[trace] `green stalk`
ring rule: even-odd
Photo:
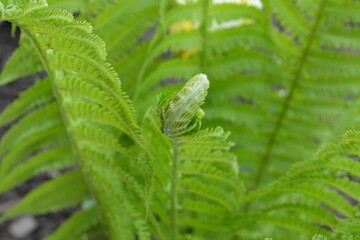
[[[178,173],[177,165],[178,167],[178,149],[176,141],[173,141],[173,155],[172,168],[171,179],[170,200],[170,240],[177,240],[178,229],[177,228],[177,201],[178,203],[177,194]]]

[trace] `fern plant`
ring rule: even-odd
[[[359,209],[354,203],[360,202],[358,176],[359,138],[357,112],[358,69],[359,65],[357,27],[359,20],[358,2],[349,0],[297,1],[282,0],[264,1],[262,7],[230,3],[216,4],[209,0],[193,1],[183,4],[173,1],[121,1],[93,0],[91,4],[79,0],[70,5],[64,1],[28,0],[0,0],[0,21],[9,21],[21,29],[20,46],[10,58],[1,74],[0,83],[5,84],[24,76],[46,70],[47,76],[25,91],[0,116],[0,126],[17,120],[0,141],[0,192],[4,192],[39,173],[53,169],[69,169],[66,173],[41,185],[1,217],[2,221],[24,214],[40,214],[81,204],[81,208],[46,240],[92,238],[121,240],[138,239],[197,239],[283,239],[354,239],[358,237]],[[346,133],[340,143],[326,145],[315,154],[317,148],[350,127],[355,129]],[[198,72],[207,73],[212,85],[204,112],[201,108],[209,87],[207,76]],[[77,13],[77,20],[67,10],[58,10],[59,6]],[[232,131],[231,142],[228,133],[214,123]],[[278,24],[276,28],[270,26],[272,19]],[[185,85],[181,82],[195,75]],[[153,27],[153,36],[147,31]],[[118,74],[125,80],[121,84]]]
[[[217,122],[233,132],[233,140],[239,144],[234,151],[247,174],[246,181],[255,189],[262,184],[278,178],[295,162],[313,155],[318,146],[343,132],[340,126],[347,126],[351,120],[352,111],[356,108],[349,99],[357,90],[359,60],[357,52],[359,40],[351,37],[359,30],[348,24],[357,22],[358,4],[351,1],[328,1],[324,2],[300,1],[263,1],[263,9],[243,4],[234,4],[228,3],[216,4],[211,1],[195,1],[194,3],[183,5],[165,12],[162,23],[165,29],[171,28],[172,24],[181,21],[193,23],[191,29],[172,32],[164,35],[150,50],[150,54],[145,63],[143,73],[139,76],[137,92],[133,95],[143,97],[139,103],[134,102],[139,109],[146,109],[146,99],[152,99],[157,92],[152,90],[164,91],[164,87],[158,87],[160,82],[169,78],[180,79],[187,78],[198,71],[207,73],[214,86],[205,109],[209,120]],[[270,26],[273,17],[286,29],[281,32],[276,28]],[[167,51],[171,51],[171,57],[165,60],[157,57]],[[220,26],[225,23],[238,20],[242,20],[233,27]],[[174,86],[165,82],[166,87]]]

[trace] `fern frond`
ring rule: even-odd
[[[254,188],[260,185],[262,181],[268,182],[264,176],[264,172],[269,172],[269,179],[273,179],[277,176],[272,174],[272,169],[281,168],[275,166],[285,166],[287,162],[294,162],[299,161],[299,156],[308,157],[312,155],[319,143],[323,143],[328,139],[337,134],[339,130],[329,130],[335,126],[343,127],[346,122],[353,121],[354,117],[352,107],[346,99],[352,91],[353,87],[346,87],[351,85],[351,75],[356,75],[357,67],[353,67],[352,59],[357,59],[356,54],[339,50],[335,45],[329,44],[325,47],[323,42],[318,41],[327,34],[329,28],[340,23],[336,20],[329,22],[325,19],[331,1],[320,1],[312,4],[312,12],[309,16],[300,6],[307,3],[301,3],[284,0],[280,0],[269,3],[268,10],[275,14],[284,28],[283,34],[276,34],[274,40],[279,46],[288,46],[279,56],[281,60],[280,66],[284,74],[279,76],[282,80],[278,82],[280,89],[272,91],[277,102],[269,104],[265,102],[254,102],[255,107],[272,109],[275,120],[273,130],[263,132],[269,138],[264,150],[258,147],[259,152],[264,151],[260,161],[260,165],[255,165],[256,173]],[[316,85],[320,83],[315,79],[325,79],[327,88],[334,87],[332,91],[323,90],[320,95]],[[347,111],[346,119],[338,115],[340,111]],[[340,82],[344,84],[339,91],[334,85]],[[300,52],[289,50],[291,45]],[[297,40],[300,47],[294,47]],[[289,36],[283,36],[289,31]],[[289,40],[293,43],[286,44]],[[336,52],[332,51],[336,48]]]
[[[45,129],[49,129],[55,127],[63,127],[59,118],[60,114],[56,104],[49,104],[32,112],[28,115],[23,118],[6,133],[2,139],[0,143],[0,154],[3,155],[12,148],[19,142],[29,140],[33,142],[37,139],[33,137],[41,138],[43,136],[37,135],[41,131],[43,135],[47,133],[42,131]],[[36,127],[30,127],[37,123]],[[31,152],[34,149],[30,149]]]
[[[116,179],[120,179],[130,187],[134,187],[132,190],[138,194],[140,198],[144,198],[143,188],[141,186],[133,177],[129,175],[103,156],[93,151],[85,149],[81,151],[84,157],[88,160],[85,166],[88,174],[94,183],[94,186],[97,191],[105,192],[105,194],[101,194],[99,197],[100,204],[108,209],[105,212],[105,218],[109,220],[108,225],[110,226],[112,237],[115,236],[119,239],[125,239],[134,238],[137,234],[141,240],[150,240],[150,235],[147,222],[144,219],[140,206],[135,205],[130,199],[130,196],[126,196],[123,192],[122,188],[124,188],[120,181],[116,181]],[[132,233],[128,238],[122,233],[123,229],[127,225],[127,227],[135,228],[135,233]],[[130,220],[128,219],[132,219],[132,223],[121,223],[121,222]],[[122,231],[119,231],[119,226],[122,226]],[[107,174],[103,174],[105,170]]]
[[[73,130],[74,138],[78,143],[80,145],[90,145],[96,146],[100,148],[107,148],[124,156],[130,159],[132,159],[129,152],[127,151],[125,147],[120,144],[116,138],[116,137],[110,135],[105,132],[100,130],[97,128],[90,127],[86,125],[82,125],[78,124],[76,129]],[[106,152],[105,150],[102,151]]]
[[[283,217],[285,213],[287,218],[293,214],[290,212],[297,212],[310,223],[323,225],[333,230],[340,228],[349,221],[354,221],[357,217],[359,213],[358,207],[353,205],[353,201],[359,201],[359,183],[347,176],[353,175],[354,177],[359,175],[359,163],[349,157],[359,155],[359,135],[357,131],[349,131],[344,136],[341,142],[327,145],[321,148],[316,158],[297,163],[288,173],[277,181],[249,194],[245,201],[259,201],[268,206],[264,208],[265,213],[258,213],[257,217],[259,221],[267,214],[271,215],[273,213]],[[314,230],[304,235],[313,234],[317,232],[330,236],[334,235],[329,231],[328,233]],[[302,205],[306,202],[312,205]],[[283,204],[276,204],[281,201]],[[303,226],[307,229],[312,228]],[[268,203],[273,202],[273,205]]]
[[[343,36],[349,44],[337,45],[328,41],[325,48],[323,39],[331,29],[327,24],[327,17],[337,7],[342,6],[347,9],[353,3],[340,4],[332,1],[312,3],[279,1],[266,5],[264,10],[244,5],[228,4],[209,4],[205,7],[199,3],[190,3],[175,7],[165,14],[165,26],[170,29],[173,23],[187,21],[192,23],[191,31],[176,31],[162,37],[146,59],[144,76],[140,76],[135,100],[142,95],[142,101],[137,103],[138,109],[144,109],[144,105],[149,104],[155,95],[152,91],[165,91],[170,88],[166,83],[167,79],[179,79],[176,83],[187,77],[184,72],[193,73],[199,71],[207,73],[213,81],[213,89],[205,109],[210,119],[226,125],[233,131],[232,140],[241,144],[236,150],[239,162],[245,164],[249,171],[246,178],[253,182],[255,177],[254,188],[277,177],[294,162],[313,154],[319,143],[323,143],[342,129],[334,130],[334,126],[343,126],[353,119],[353,106],[346,98],[357,91],[358,57],[355,52],[343,51],[339,46],[357,48],[356,34],[350,37],[352,30],[346,26],[341,32],[336,30],[345,20],[340,17],[329,21],[339,39]],[[224,22],[235,19],[242,17],[251,20],[247,26],[233,26],[228,29],[212,29],[211,21]],[[284,33],[291,33],[286,36],[266,26],[273,14],[280,20],[281,27],[285,28]],[[171,53],[169,59],[155,58],[168,51]],[[182,53],[186,51],[195,51],[184,59]],[[339,111],[343,111],[348,118],[342,117]],[[236,134],[240,129],[247,134]],[[308,15],[307,9],[312,9],[312,13]],[[264,172],[268,172],[268,177],[264,176]],[[179,44],[177,39],[183,39]]]
[[[1,221],[23,214],[39,214],[63,209],[72,206],[74,206],[91,197],[85,182],[84,181],[81,171],[75,169],[74,171],[64,174],[57,178],[47,182],[31,192],[16,205],[1,217]]]
[[[90,208],[92,209],[82,210],[77,212],[70,217],[67,221],[67,222],[60,226],[53,234],[48,237],[44,238],[44,240],[59,240],[66,239],[73,240],[78,239],[82,236],[92,227],[99,223],[100,219],[95,207]]]
[[[268,215],[268,216],[261,217],[260,222],[265,223],[270,223],[271,225],[278,226],[282,228],[287,229],[291,231],[296,232],[302,235],[309,237],[313,236],[314,232],[317,232],[326,233],[326,231],[318,226],[315,225],[306,221],[304,221],[295,216],[286,216]]]
[[[3,174],[1,183],[0,188],[0,192],[4,192],[9,189],[26,180],[42,172],[55,169],[61,169],[73,166],[77,163],[77,161],[72,152],[69,146],[64,146],[51,149],[37,154],[31,157],[23,163],[5,175]]]
[[[209,83],[205,74],[199,74],[194,77],[178,92],[168,98],[164,96],[160,98],[157,111],[150,109],[146,114],[144,130],[155,155],[151,165],[157,170],[154,188],[157,193],[153,203],[155,211],[162,221],[166,221],[168,225],[168,236],[175,237],[180,233],[186,233],[186,228],[191,228],[193,232],[186,235],[190,238],[199,237],[205,238],[211,235],[213,239],[227,239],[231,235],[230,230],[234,223],[232,219],[234,211],[238,207],[244,192],[242,184],[238,176],[238,168],[235,156],[227,152],[233,144],[227,141],[228,133],[223,131],[220,127],[211,129],[200,130],[201,120],[204,114],[200,108],[206,95]],[[154,138],[158,139],[160,142],[149,141]],[[164,212],[163,205],[169,206]],[[214,215],[219,219],[212,219]]]
[[[183,21],[190,21],[197,22],[201,20],[201,16],[199,13],[201,10],[201,3],[196,1],[197,2],[190,2],[186,4],[178,5],[174,8],[165,13],[167,15],[164,19],[164,28],[166,29],[170,28],[173,24]]]
[[[117,126],[119,127],[121,131],[130,135],[136,139],[138,136],[139,131],[136,122],[127,122],[127,119],[122,118],[124,117],[122,111],[122,105],[123,104],[108,96],[107,90],[102,90],[87,82],[87,81],[74,78],[65,78],[59,85],[59,89],[65,96],[70,95],[75,96],[76,99],[79,99],[79,97],[86,100],[98,103],[100,105],[94,104],[91,105],[95,106],[99,106],[107,112],[111,112],[106,115],[115,115],[116,119],[118,122]],[[132,109],[127,109],[128,113],[132,112]],[[128,101],[127,97],[125,101]],[[116,97],[119,98],[120,96]]]
[[[45,68],[49,76],[23,93],[0,117],[0,126],[20,119],[4,136],[0,144],[0,192],[5,191],[41,172],[79,165],[82,169],[67,173],[35,190],[5,215],[5,219],[25,213],[39,214],[75,205],[89,199],[96,200],[94,208],[77,213],[49,239],[89,237],[97,232],[106,233],[106,238],[117,240],[183,239],[204,240],[263,239],[271,235],[275,239],[305,239],[344,238],[357,234],[358,208],[354,203],[360,201],[360,187],[354,178],[360,176],[359,150],[360,134],[355,131],[349,132],[340,144],[329,144],[311,159],[317,148],[356,121],[359,68],[359,4],[355,1],[345,0],[297,1],[285,0],[263,1],[263,8],[244,4],[217,4],[210,0],[192,1],[182,4],[175,1],[115,1],[105,0],[75,1],[70,11],[80,11],[79,19],[86,19],[90,22],[75,20],[71,13],[50,7],[42,0],[1,0],[0,5],[0,20],[12,22],[22,30],[21,45],[10,60],[2,76],[4,83]],[[180,84],[198,72],[207,73],[213,85],[204,109],[208,116],[203,120],[204,113],[201,107],[207,94],[209,83],[205,74],[196,75],[181,89]],[[15,61],[24,60],[24,67],[32,61],[37,67],[20,74],[13,71]],[[240,175],[250,184],[250,192],[247,196]],[[91,21],[95,30],[104,40],[92,33]],[[158,105],[149,108],[159,94]],[[120,83],[118,74],[126,79],[125,85]],[[135,102],[134,106],[124,90],[128,91]],[[135,109],[143,124],[138,125]],[[66,2],[62,0],[52,4],[60,6]],[[212,125],[222,125],[230,133]],[[105,42],[110,52],[107,61]],[[93,215],[93,221],[83,221]],[[283,176],[292,164],[291,170]],[[240,205],[246,203],[243,211]]]
[[[63,10],[47,10],[45,1],[30,1],[21,0],[12,2],[3,1],[6,11],[0,19],[12,22],[19,26],[23,36],[29,39],[49,75],[50,82],[56,102],[37,109],[25,116],[6,133],[0,145],[0,153],[4,156],[1,167],[2,175],[9,182],[3,186],[7,188],[16,183],[14,176],[28,169],[21,181],[45,169],[72,165],[75,158],[79,161],[83,172],[92,175],[86,185],[81,171],[65,174],[35,190],[12,210],[6,213],[4,219],[24,213],[38,214],[57,210],[80,203],[90,197],[87,184],[92,188],[94,196],[98,201],[98,207],[104,208],[103,215],[114,219],[108,231],[111,238],[135,239],[137,233],[143,239],[150,239],[147,223],[138,209],[144,199],[144,194],[134,203],[129,199],[123,197],[123,190],[117,188],[122,181],[113,181],[119,175],[112,176],[110,181],[101,174],[92,171],[92,166],[86,162],[88,155],[84,149],[89,147],[98,152],[99,156],[111,157],[111,163],[115,158],[130,159],[130,153],[119,142],[120,136],[126,139],[127,147],[138,147],[143,154],[144,160],[142,164],[145,165],[149,153],[141,136],[136,120],[135,112],[129,99],[122,91],[120,81],[115,71],[105,60],[106,54],[102,40],[93,34],[91,25],[86,22],[74,20],[72,14]],[[147,182],[131,163],[126,165],[126,169],[118,172],[124,181],[136,183],[138,192],[142,189],[137,181]],[[35,99],[32,104],[23,111],[15,109],[25,105],[26,95],[9,109],[18,115],[6,120],[8,123],[39,104]],[[58,146],[70,144],[73,153],[68,156],[70,160],[53,158]],[[135,234],[131,233],[133,229],[129,229],[123,236],[118,232],[119,226],[127,226],[130,220],[134,224]],[[15,166],[28,155],[41,151],[44,146],[52,149],[40,153],[19,166]],[[96,194],[103,191],[103,187],[108,190],[104,195]],[[108,201],[109,194],[114,197],[114,201]],[[82,104],[87,106],[85,110],[79,108]],[[116,116],[105,121],[106,116]],[[66,195],[69,199],[58,200]],[[67,155],[63,152],[59,157]],[[42,167],[37,165],[43,161]],[[105,111],[105,117],[100,114]],[[113,128],[107,127],[114,124]]]
[[[350,220],[346,222],[338,229],[337,230],[339,239],[345,240],[348,239],[357,239],[360,235],[360,230],[359,219],[354,219],[356,220]]]
[[[131,51],[138,42],[141,37],[152,27],[156,24],[158,11],[158,7],[156,1],[152,0],[147,1],[135,1],[117,2],[108,6],[96,19],[94,23],[94,26],[107,44],[107,46],[110,56],[108,57],[112,60],[117,60],[128,53],[127,51]]]
[[[32,109],[36,107],[47,103],[54,99],[54,96],[51,87],[49,79],[45,79],[36,82],[33,86],[29,88],[25,91],[21,93],[19,97],[4,110],[0,115],[0,125],[3,126],[15,120],[23,115]]]
[[[260,49],[266,49],[272,53],[277,53],[277,46],[272,43],[262,28],[257,25],[245,25],[243,26],[234,28],[226,29],[222,29],[214,31],[210,34],[211,38],[209,39],[208,46],[209,51],[215,52],[217,54],[227,53],[231,50],[236,50],[237,47],[244,47]]]
[[[328,239],[325,235],[317,234],[313,236],[312,239],[313,240],[327,240]]]
[[[288,210],[294,212],[296,212],[296,214],[303,214],[307,216],[314,222],[316,222],[322,225],[329,226],[333,226],[339,223],[338,222],[338,221],[334,215],[330,212],[323,208],[319,208],[316,204],[303,203],[299,202],[290,202],[288,203],[276,204],[269,206],[262,210],[265,212],[260,214],[271,214],[272,211],[284,211]]]
[[[90,0],[86,1],[78,0],[73,1],[67,0],[48,0],[49,8],[52,9],[65,9],[70,12],[79,14],[78,19],[85,19],[93,23],[94,21],[94,16],[96,16],[104,10],[108,5],[113,3],[113,0]]]
[[[289,31],[296,36],[301,37],[301,38],[309,36],[310,33],[309,28],[310,30],[309,24],[304,15],[295,3],[289,0],[281,0],[277,1],[278,0],[271,2],[271,6],[273,11],[281,21]]]
[[[56,120],[60,113],[58,107],[55,103],[51,103],[33,111],[20,120],[18,125],[12,126],[11,130],[7,132],[3,139],[2,138],[2,143],[0,148],[3,149],[0,151],[2,154],[12,145],[5,145],[5,141],[8,144],[13,142],[16,143],[16,140],[19,140],[25,137],[31,133],[39,129],[30,129],[29,127],[32,122],[38,122],[45,121],[46,118],[51,119],[55,122],[51,124],[56,124]],[[41,126],[37,127],[41,129]]]
[[[139,85],[135,96],[144,95],[148,89],[156,88],[158,86],[165,80],[170,78],[181,79],[187,79],[199,72],[200,68],[196,66],[196,62],[192,59],[174,59],[159,64],[159,67],[146,77]],[[157,95],[153,96],[154,97]]]
[[[28,76],[43,71],[43,67],[34,50],[31,46],[30,42],[25,38],[21,38],[19,44],[20,45],[13,53],[6,63],[0,74],[0,86],[6,84],[10,83],[20,78]]]
[[[215,3],[210,5],[209,8],[209,15],[215,17],[213,18],[221,23],[224,22],[228,22],[232,20],[237,20],[240,18],[238,17],[245,19],[250,19],[260,25],[264,23],[265,19],[263,18],[261,10],[255,6],[249,4],[243,3],[237,4],[239,3],[224,2],[222,3]]]

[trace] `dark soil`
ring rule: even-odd
[[[37,216],[35,216],[38,227],[30,234],[20,240],[38,240],[46,236],[59,226],[74,210],[76,208],[65,210],[60,212]],[[29,180],[10,191],[0,195],[0,216],[3,210],[8,208],[18,201],[30,191],[38,186],[47,180],[51,178],[51,174],[43,173]],[[4,110],[6,106],[16,99],[19,93],[34,83],[34,77],[27,77],[0,87],[0,113]],[[11,25],[6,22],[0,22],[0,68],[2,69],[6,61],[17,46],[18,45],[19,33],[17,33],[15,38],[11,38]],[[18,240],[10,236],[8,229],[10,225],[15,219],[0,223],[0,240]],[[0,128],[0,137],[3,135],[10,126]]]

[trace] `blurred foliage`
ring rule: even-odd
[[[360,83],[360,2],[355,0],[287,0],[239,1],[107,0],[0,0],[0,20],[11,22],[21,29],[20,45],[7,62],[0,75],[0,86],[29,75],[40,76],[39,72],[46,72],[47,76],[25,91],[0,116],[1,127],[17,120],[0,141],[0,192],[4,192],[39,173],[54,169],[67,169],[63,175],[44,184],[31,192],[17,205],[2,216],[3,220],[23,214],[40,214],[81,204],[82,208],[47,239],[148,239],[222,239],[309,239],[358,239],[360,188],[358,98]],[[205,105],[201,108],[211,82]]]

